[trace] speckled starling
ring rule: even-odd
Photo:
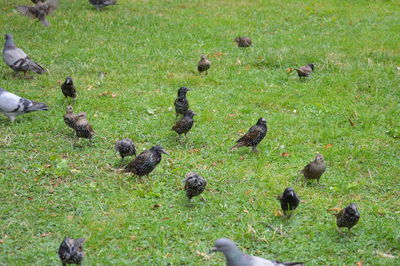
[[[70,104],[66,109],[66,114],[63,116],[65,124],[69,127],[75,129],[75,125],[79,117],[86,117],[86,113],[85,112],[81,112],[78,114],[74,114],[73,112],[73,108]]]
[[[192,89],[190,89],[186,87],[181,87],[178,91],[178,95],[174,102],[174,104],[177,118],[180,115],[184,115],[187,113],[189,106],[188,100],[187,100],[186,96],[187,92]]]
[[[299,78],[306,77],[307,77],[313,72],[314,68],[314,64],[308,64],[308,65],[300,67],[301,68],[295,68],[296,72],[297,71]]]
[[[124,158],[125,157],[135,155],[136,155],[136,149],[134,144],[132,140],[128,138],[120,140],[118,140],[115,145],[115,149],[120,155],[122,161]]]
[[[246,37],[238,37],[233,40],[237,43],[238,47],[243,48],[250,47],[252,44],[252,40],[250,38]]]
[[[29,17],[38,19],[45,27],[49,26],[49,22],[47,21],[46,16],[50,15],[57,7],[58,5],[58,0],[48,0],[44,2],[37,2],[35,6],[17,6],[16,8],[21,14]]]
[[[350,203],[346,208],[342,209],[339,213],[335,214],[337,220],[336,221],[337,225],[339,228],[343,227],[347,227],[350,233],[351,228],[356,225],[359,220],[360,216],[360,214],[357,208],[357,205],[353,203]]]
[[[125,171],[127,172],[131,172],[138,176],[140,176],[149,175],[161,161],[162,157],[162,154],[169,154],[160,146],[155,146],[150,149],[146,150],[141,153],[126,166]]]
[[[65,81],[61,86],[61,88],[62,92],[65,97],[65,98],[70,97],[74,99],[76,98],[77,94],[77,92],[75,86],[74,86],[72,78],[68,77],[67,77]]]
[[[176,123],[172,128],[180,137],[181,134],[185,134],[185,137],[192,127],[194,123],[193,117],[196,115],[193,111],[189,110],[188,110],[184,117],[178,121]]]
[[[186,192],[186,194],[189,200],[191,200],[193,196],[197,196],[199,195],[204,191],[207,184],[206,180],[201,176],[194,172],[191,172],[187,174],[185,179],[184,182],[185,183],[184,188]]]
[[[237,139],[237,144],[230,149],[232,149],[244,146],[251,147],[252,147],[253,152],[258,152],[257,148],[256,150],[257,145],[261,142],[266,135],[267,131],[267,127],[266,120],[263,118],[259,118],[256,125],[252,126],[245,135],[238,140]]]
[[[317,179],[318,184],[319,182],[319,180],[322,175],[325,171],[326,170],[326,166],[324,160],[324,156],[323,158],[322,154],[317,154],[314,160],[305,166],[303,170],[301,172],[307,180],[308,179]]]
[[[84,258],[84,254],[82,246],[85,240],[84,238],[74,239],[68,238],[68,237],[63,240],[63,241],[60,246],[58,252],[59,257],[63,265],[70,264],[81,264]]]
[[[300,202],[299,198],[298,197],[293,188],[289,187],[284,190],[283,194],[278,196],[277,199],[280,201],[281,207],[285,216],[287,216],[289,218],[291,215],[293,210],[295,210],[298,206]]]
[[[198,71],[200,74],[205,71],[207,76],[208,72],[208,71],[211,65],[211,61],[208,60],[205,55],[201,55],[201,58],[198,64],[198,68],[197,66]]]

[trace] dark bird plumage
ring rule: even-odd
[[[121,157],[122,161],[125,157],[129,156],[136,155],[136,149],[134,144],[132,140],[128,138],[120,140],[118,140],[115,145],[115,151],[119,153]]]
[[[77,94],[77,92],[75,86],[74,86],[72,78],[68,77],[67,77],[65,81],[61,86],[61,88],[62,92],[65,97],[65,98],[70,97],[74,99],[76,98]]]
[[[94,136],[95,132],[87,119],[86,113],[85,112],[81,112],[77,114],[73,114],[73,110],[72,106],[68,106],[66,109],[66,113],[64,116],[64,121],[66,125],[74,129],[76,134],[77,139],[82,138],[88,139],[90,140],[90,144],[92,144],[92,137]]]
[[[83,262],[84,256],[83,248],[83,244],[85,240],[84,238],[74,239],[73,239],[66,237],[61,244],[59,248],[58,253],[60,259],[63,265],[70,264],[80,264]]]
[[[318,184],[320,179],[320,178],[325,171],[326,170],[326,166],[323,155],[321,154],[317,154],[314,160],[305,166],[303,170],[301,172],[307,180],[308,179],[317,179]]]
[[[308,77],[314,70],[314,64],[308,64],[308,65],[300,67],[301,68],[295,68],[296,72],[297,71],[299,78],[306,77]]]
[[[35,6],[17,6],[16,9],[23,15],[27,16],[31,18],[38,19],[45,27],[49,26],[49,22],[47,21],[46,16],[50,15],[57,8],[58,4],[58,0],[48,0],[44,2],[40,1],[37,1]]]
[[[10,34],[5,34],[5,43],[3,51],[3,58],[5,62],[9,67],[13,69],[16,74],[20,71],[23,71],[24,73],[28,71],[32,71],[38,74],[42,74],[42,73],[46,72],[40,65],[30,59],[25,52],[16,46],[13,40],[13,36]]]
[[[295,210],[298,206],[300,202],[299,198],[298,197],[293,188],[289,187],[284,190],[283,194],[278,196],[277,199],[280,201],[281,207],[285,216],[290,217],[293,210]]]
[[[0,89],[0,112],[7,116],[10,120],[12,122],[15,120],[16,116],[31,112],[38,111],[48,111],[48,106],[44,103],[37,102],[33,101],[20,97],[1,88]]]
[[[192,127],[194,123],[193,117],[196,115],[193,111],[189,110],[188,110],[184,117],[178,121],[176,123],[172,128],[172,130],[176,132],[178,135],[185,134],[185,137]]]
[[[31,0],[32,2],[36,4],[40,2],[44,2],[47,0]]]
[[[160,146],[153,146],[150,150],[146,150],[141,153],[126,166],[125,171],[127,172],[131,172],[138,176],[140,176],[149,175],[161,161],[162,157],[162,154],[167,154],[167,152]]]
[[[339,213],[335,214],[337,220],[336,221],[337,225],[339,228],[343,227],[347,227],[350,232],[351,228],[357,224],[359,220],[360,216],[360,214],[357,208],[357,205],[353,203],[350,203],[346,208],[342,209]]]
[[[90,3],[98,10],[107,6],[114,5],[115,5],[118,3],[114,0],[89,0],[89,4]]]
[[[86,113],[85,112],[81,112],[77,114],[74,114],[73,112],[73,108],[70,104],[66,109],[66,114],[63,116],[65,124],[69,127],[75,129],[75,125],[77,121],[80,117],[86,117]]]
[[[201,55],[201,58],[199,62],[198,61],[198,65],[197,68],[199,73],[206,72],[206,76],[208,73],[208,71],[211,65],[211,61],[208,60],[205,55]]]
[[[186,175],[186,177],[184,181],[184,188],[186,192],[186,195],[190,201],[192,197],[200,195],[205,189],[205,188],[207,184],[206,180],[201,176],[194,172],[191,172]]]
[[[238,47],[242,48],[246,48],[251,46],[252,44],[252,40],[250,38],[246,37],[238,37],[233,40],[237,43]]]
[[[174,102],[175,109],[176,113],[176,116],[183,115],[185,115],[187,112],[189,107],[189,103],[186,97],[187,92],[192,89],[190,89],[186,87],[180,87],[178,91],[178,95]]]
[[[230,240],[224,238],[216,239],[214,247],[209,252],[222,252],[226,259],[226,265],[229,266],[300,266],[305,264],[299,262],[292,262],[286,263],[273,260],[269,260],[262,258],[245,254]]]
[[[261,142],[266,135],[267,131],[267,127],[266,120],[263,118],[259,118],[256,125],[252,126],[245,135],[238,140],[237,139],[237,144],[230,149],[232,149],[244,146],[251,147],[254,152],[258,152],[257,148],[256,150],[257,145]]]

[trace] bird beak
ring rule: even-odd
[[[193,90],[191,88],[187,88],[188,91]]]
[[[294,196],[294,195],[293,191],[290,191],[289,195],[290,194],[293,198]]]
[[[207,254],[212,254],[210,253],[217,252],[218,251],[216,247],[213,247],[212,250],[211,248]]]
[[[161,150],[161,153],[168,155],[170,155],[164,150],[165,149]]]

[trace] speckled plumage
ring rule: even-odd
[[[246,48],[251,46],[252,44],[252,40],[250,38],[246,37],[239,37],[235,38],[235,40],[236,44],[237,42],[238,47],[242,48]]]
[[[146,150],[141,153],[126,166],[125,171],[127,172],[131,172],[138,176],[140,176],[149,175],[161,161],[162,157],[162,154],[167,154],[163,147],[159,146],[153,146],[150,150]]]
[[[300,202],[300,200],[297,195],[294,191],[294,189],[290,187],[289,187],[285,189],[282,195],[278,196],[278,199],[280,202],[281,207],[285,216],[290,217],[291,215],[291,211],[295,210],[298,206]]]
[[[357,224],[359,220],[360,216],[360,214],[357,208],[357,205],[353,203],[350,203],[346,208],[342,209],[339,213],[335,214],[337,220],[336,222],[338,227],[347,227],[350,232],[351,228]]]
[[[46,16],[50,15],[57,8],[58,4],[58,0],[48,0],[44,2],[40,1],[37,1],[35,6],[17,6],[16,9],[23,15],[27,16],[31,18],[38,19],[45,27],[49,26],[49,22],[47,21]]]
[[[72,106],[68,106],[66,109],[66,113],[63,118],[66,125],[74,129],[76,134],[77,139],[78,138],[85,138],[90,140],[90,143],[92,143],[92,137],[94,136],[95,132],[92,127],[89,123],[85,112],[81,112],[78,114],[73,114],[73,110]]]
[[[308,64],[308,65],[297,68],[294,69],[296,70],[299,77],[299,78],[306,77],[307,77],[313,72],[314,68],[314,64]]]
[[[60,246],[58,252],[59,257],[63,265],[70,264],[81,264],[84,258],[83,245],[85,238],[73,239],[66,237],[63,241]]]
[[[308,179],[317,179],[318,184],[320,179],[320,178],[325,171],[326,170],[326,166],[323,155],[321,154],[317,154],[314,160],[305,166],[303,170],[301,172],[307,180]]]
[[[70,97],[74,99],[76,98],[77,94],[77,92],[72,79],[73,78],[67,77],[65,81],[61,86],[61,88],[62,92],[65,97],[65,98]]]
[[[136,155],[136,149],[134,144],[132,140],[128,138],[124,138],[126,139],[119,140],[116,142],[115,147],[116,153],[117,151],[120,155],[122,159],[123,159],[128,156]]]
[[[73,111],[73,107],[69,105],[66,109],[66,113],[63,117],[65,124],[69,127],[75,129],[75,125],[79,117],[86,117],[86,113],[85,112],[81,112],[77,114],[74,114]]]
[[[245,135],[238,140],[237,139],[237,144],[230,149],[232,149],[244,146],[251,147],[254,152],[258,152],[257,148],[256,150],[257,145],[261,142],[266,135],[267,131],[267,127],[266,120],[263,118],[259,118],[256,125],[252,126]]]
[[[191,172],[187,174],[185,179],[184,182],[185,183],[184,188],[186,192],[186,195],[190,201],[192,197],[200,195],[205,189],[205,188],[207,184],[206,180],[201,176],[194,172]]]
[[[206,72],[206,76],[208,73],[209,68],[210,70],[211,65],[211,61],[207,59],[208,58],[204,55],[201,55],[201,58],[199,62],[198,61],[198,66],[197,68],[199,73]]]
[[[190,89],[186,87],[180,87],[178,91],[178,95],[174,102],[175,109],[176,113],[176,116],[183,115],[185,115],[187,112],[189,107],[189,103],[186,97],[187,92],[192,89]]]
[[[185,134],[185,137],[192,127],[194,123],[193,117],[196,115],[193,111],[189,110],[188,110],[184,117],[178,121],[176,123],[172,128],[172,130],[176,132],[178,135]]]
[[[107,6],[114,5],[115,5],[118,3],[114,0],[89,0],[90,5],[91,4],[98,10]]]

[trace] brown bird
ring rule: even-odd
[[[257,145],[261,142],[266,135],[267,131],[267,127],[266,120],[263,118],[259,118],[256,125],[252,126],[245,135],[238,140],[237,139],[237,144],[230,149],[232,149],[244,146],[251,147],[253,152],[258,152],[257,148],[256,150]]]
[[[205,71],[207,76],[208,72],[208,71],[211,65],[211,61],[208,60],[205,55],[201,55],[201,58],[198,64],[198,67],[197,67],[199,74],[200,74]]]
[[[342,209],[339,213],[335,214],[334,214],[338,220],[336,221],[338,228],[345,227],[347,227],[350,233],[351,233],[351,228],[357,224],[360,217],[360,214],[357,208],[357,205],[353,203],[350,203],[346,208]]]
[[[252,44],[252,40],[250,38],[246,37],[238,37],[233,40],[237,43],[238,47],[243,48],[250,47]]]
[[[319,180],[322,175],[325,171],[326,170],[326,166],[324,160],[324,156],[323,158],[322,154],[317,154],[314,161],[313,161],[306,165],[302,171],[301,172],[307,180],[308,179],[317,179],[318,184],[319,182]]]
[[[74,129],[76,122],[77,121],[79,117],[86,117],[86,113],[85,112],[81,112],[78,114],[74,114],[73,112],[73,108],[70,104],[66,109],[66,113],[63,118],[64,118],[64,121],[67,126]]]
[[[314,70],[314,64],[308,64],[308,65],[300,67],[301,68],[294,68],[297,72],[300,79],[303,77],[308,77]]]
[[[58,5],[58,0],[48,0],[45,2],[37,2],[35,6],[17,6],[16,9],[23,15],[27,16],[31,18],[38,19],[45,27],[49,26],[49,22],[47,21],[46,16],[50,15],[57,7]]]
[[[172,130],[176,132],[179,136],[182,134],[186,135],[190,130],[192,127],[194,123],[193,117],[196,115],[193,111],[189,110],[188,110],[184,116],[183,118],[176,122],[176,123],[172,128]]]
[[[90,145],[92,145],[92,137],[94,136],[95,132],[92,128],[87,119],[86,114],[85,112],[81,112],[78,114],[73,114],[73,110],[72,106],[68,106],[66,110],[66,114],[64,116],[64,121],[66,125],[74,129],[76,133],[76,137],[79,141],[79,138],[85,138],[90,140]]]

